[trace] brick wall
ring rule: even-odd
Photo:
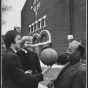
[[[43,30],[48,30],[50,32],[52,39],[52,48],[53,48],[59,53],[57,54],[62,54],[66,51],[68,46],[67,35],[71,34],[70,33],[70,15],[69,4],[69,0],[41,0],[40,7],[38,11],[38,13],[36,17],[35,14],[31,8],[33,1],[34,0],[27,0],[27,2],[25,4],[21,13],[21,27],[22,31],[21,33],[22,37],[24,35],[29,35],[28,33],[29,31],[29,25],[33,23],[34,21],[35,23],[35,20],[40,18],[44,16],[44,15],[48,16],[46,18],[46,27],[42,28],[31,34],[30,35],[32,35],[37,32],[38,33],[39,33]],[[85,39],[84,35],[85,37],[86,25],[86,0],[72,0],[73,7],[72,12],[72,30],[74,31],[72,31],[74,38],[75,39],[82,42],[85,47]]]

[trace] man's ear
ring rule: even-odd
[[[14,44],[17,42],[13,41],[13,45]]]
[[[11,43],[11,44],[15,44],[17,42],[14,41],[12,42]]]
[[[80,56],[80,51],[77,51],[76,54],[76,56]]]

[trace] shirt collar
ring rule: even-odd
[[[15,49],[11,49],[16,53],[17,51]]]
[[[22,52],[23,50],[26,54],[28,51],[22,48]]]

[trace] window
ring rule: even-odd
[[[29,33],[31,33],[31,25],[29,25]]]
[[[41,29],[41,28],[46,26],[46,15],[44,16],[38,20],[36,21],[34,22],[36,23],[32,23],[29,27],[29,33],[31,33],[39,29]]]
[[[42,27],[46,26],[46,20],[44,19],[42,19]]]
[[[42,22],[42,26],[46,25],[43,23],[45,23],[43,18]]]
[[[43,18],[43,26],[46,26],[46,14]]]
[[[33,32],[33,26],[31,26],[31,32]]]
[[[29,33],[31,33],[31,27],[29,27]]]
[[[34,24],[34,32],[36,29],[36,24]]]
[[[37,26],[38,22],[38,21],[35,22],[36,26],[36,31],[38,28],[38,24]]]
[[[42,18],[39,19],[40,27],[41,28],[42,27],[41,24]]]
[[[34,32],[34,23],[32,23],[32,32]]]
[[[43,27],[46,26],[46,15],[45,15],[42,20],[42,25]]]
[[[38,30],[40,27],[40,20],[38,23]]]

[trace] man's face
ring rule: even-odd
[[[15,44],[14,45],[16,50],[20,49],[21,47],[21,39],[20,35],[17,35],[15,38]]]
[[[68,60],[69,58],[69,61],[73,61],[77,60],[77,49],[78,45],[71,44],[71,46],[70,44],[67,52],[66,51],[67,57]]]
[[[32,44],[32,42],[30,41],[25,41],[24,45],[23,46],[24,49],[28,51],[32,49],[31,48],[30,44]]]

